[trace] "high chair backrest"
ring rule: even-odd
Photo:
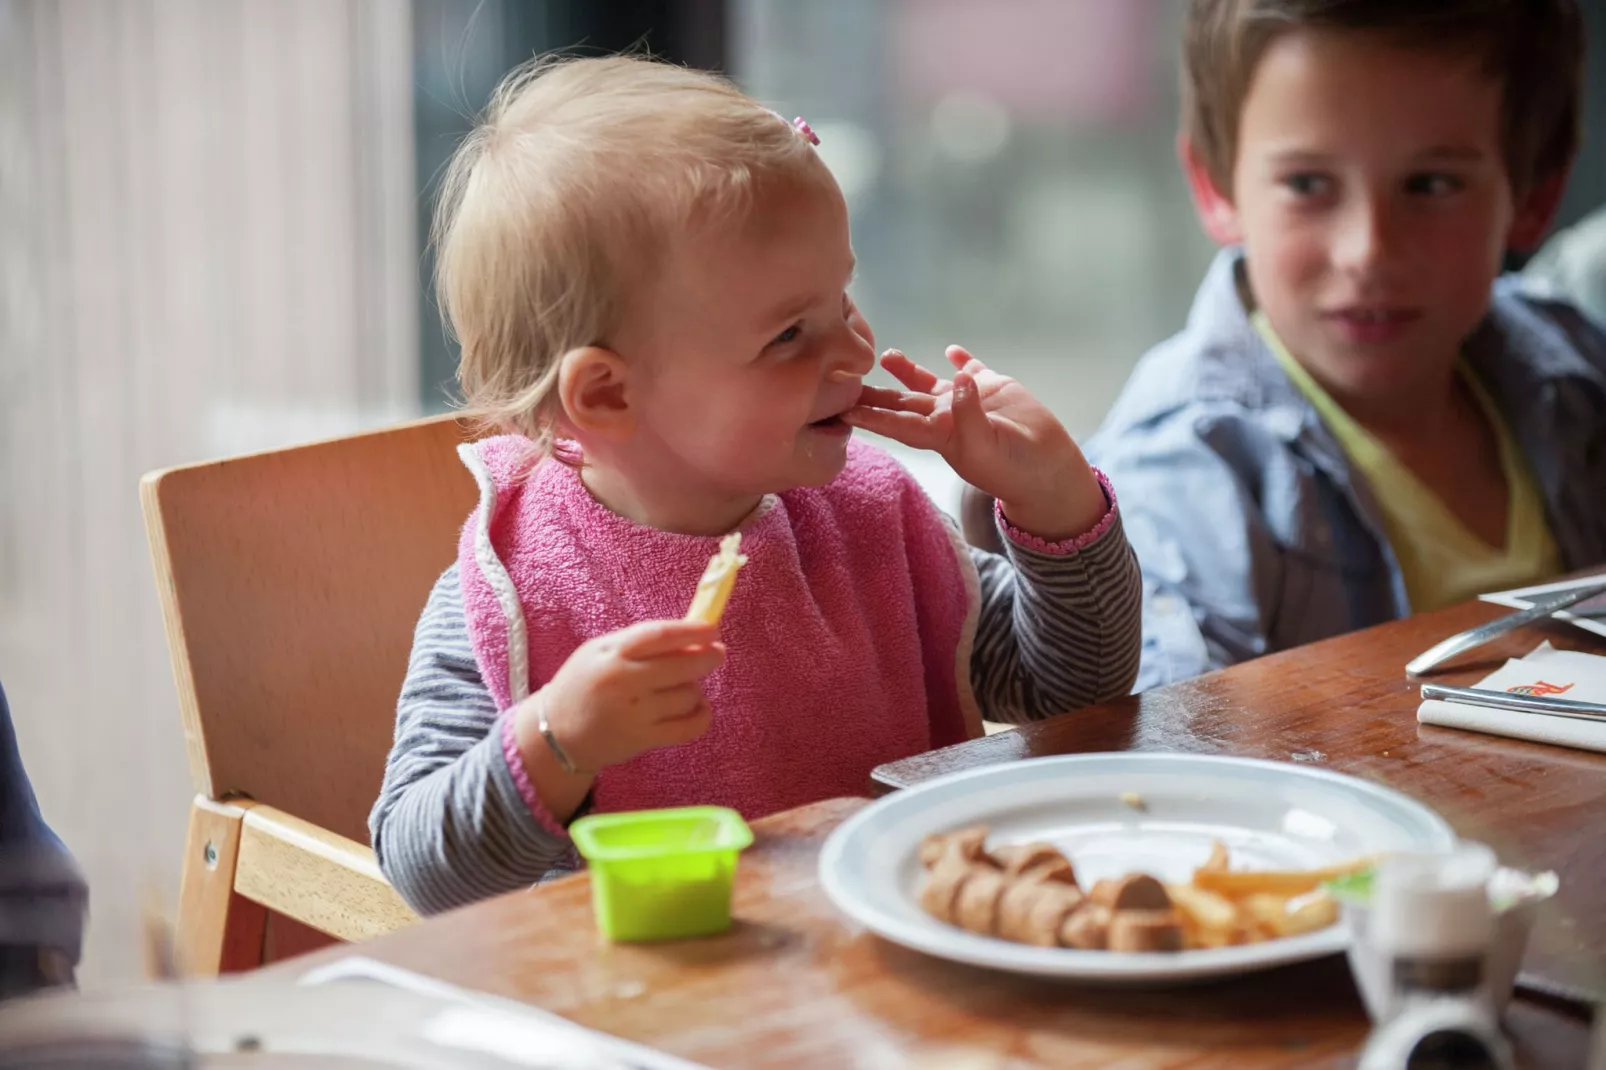
[[[367,814],[377,795],[415,624],[434,581],[455,556],[458,532],[476,500],[475,483],[454,452],[468,434],[455,418],[442,417],[321,443],[151,473],[142,480],[141,492],[196,790],[212,798],[243,795],[365,844]]]

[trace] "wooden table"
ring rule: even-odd
[[[336,956],[358,953],[459,985],[541,1006],[589,1026],[717,1067],[765,1067],[897,1070],[1000,1070],[1019,1067],[1104,1068],[1117,1065],[1132,1070],[1345,1066],[1366,1033],[1366,1020],[1342,959],[1334,958],[1223,983],[1156,991],[1096,989],[1022,978],[941,961],[895,947],[845,922],[826,901],[816,881],[817,856],[826,833],[868,801],[841,798],[754,822],[755,844],[742,856],[735,897],[736,927],[724,936],[662,945],[610,946],[599,941],[592,923],[588,878],[583,874],[466,908],[371,942],[285,963],[276,972],[300,971]],[[1581,1019],[1519,1000],[1506,1018],[1524,1067],[1583,1067],[1589,1038]]]
[[[874,773],[881,788],[908,786],[956,770],[1035,756],[1122,750],[1215,753],[1310,763],[1388,785],[1436,809],[1462,836],[1488,842],[1507,864],[1559,873],[1562,888],[1535,930],[1520,982],[1524,988],[1588,1003],[1606,1001],[1606,755],[1417,724],[1418,689],[1404,676],[1404,662],[1445,637],[1509,611],[1502,607],[1469,603],[1252,661],[1220,672],[887,765]],[[1470,685],[1509,657],[1522,655],[1547,638],[1556,646],[1606,652],[1606,643],[1572,625],[1547,621],[1465,655],[1448,671],[1432,675],[1434,681]]]

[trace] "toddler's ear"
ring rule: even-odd
[[[1570,167],[1540,179],[1516,202],[1513,220],[1507,236],[1507,247],[1525,255],[1536,250],[1554,219],[1566,188]]]
[[[1230,198],[1219,189],[1206,163],[1184,131],[1177,136],[1177,152],[1201,226],[1213,240],[1222,245],[1238,244],[1243,240],[1236,209]]]
[[[635,429],[635,413],[629,401],[627,366],[615,353],[602,347],[591,346],[570,350],[560,360],[557,393],[564,423],[581,437],[592,436],[617,440],[628,437]]]

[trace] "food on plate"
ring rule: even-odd
[[[1315,891],[1324,883],[1372,866],[1376,860],[1368,857],[1317,869],[1293,871],[1230,871],[1224,865],[1218,868],[1201,867],[1195,871],[1193,882],[1196,886],[1236,898],[1240,898],[1257,894],[1270,894],[1287,898]]]
[[[1037,882],[1017,880],[1010,882],[1000,901],[997,933],[1003,938],[1033,945],[1051,947],[1058,946],[1060,932],[1064,923],[1083,903],[1083,894],[1073,885],[1050,881]]]
[[[1149,951],[1183,951],[1184,933],[1177,913],[1171,906],[1161,909],[1119,909],[1112,911],[1108,932],[1108,949],[1114,951],[1144,952]]]
[[[1143,874],[1131,874],[1118,880],[1109,879],[1097,881],[1088,895],[1093,901],[1114,911],[1129,910],[1158,910],[1169,909],[1172,904],[1163,886],[1153,877]]]
[[[1111,913],[1106,906],[1090,902],[1084,907],[1074,912],[1063,921],[1059,934],[1059,941],[1062,946],[1082,950],[1103,950],[1107,948]]]
[[[1120,802],[1132,809],[1140,811],[1146,811],[1147,806],[1142,796],[1134,792],[1123,792],[1118,797]]]
[[[918,899],[922,908],[937,919],[975,933],[1038,946],[1125,952],[1164,952],[1232,946],[1298,935],[1327,927],[1338,920],[1337,903],[1320,885],[1372,865],[1369,859],[1304,871],[1232,871],[1227,847],[1218,840],[1190,883],[1166,884],[1143,872],[1095,882],[1088,890],[1079,885],[1072,863],[1051,844],[1033,843],[986,848],[987,827],[975,826],[927,837],[918,855],[928,872]]]
[[[747,559],[738,553],[741,538],[740,533],[733,533],[721,539],[718,550],[711,558],[697,585],[692,603],[686,615],[686,620],[697,620],[712,625],[719,623],[734,585],[737,572]]]

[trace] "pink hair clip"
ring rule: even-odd
[[[801,117],[796,117],[789,125],[813,145],[818,146],[821,141],[808,122]],[[768,109],[780,122],[786,123],[784,116],[774,110]]]

